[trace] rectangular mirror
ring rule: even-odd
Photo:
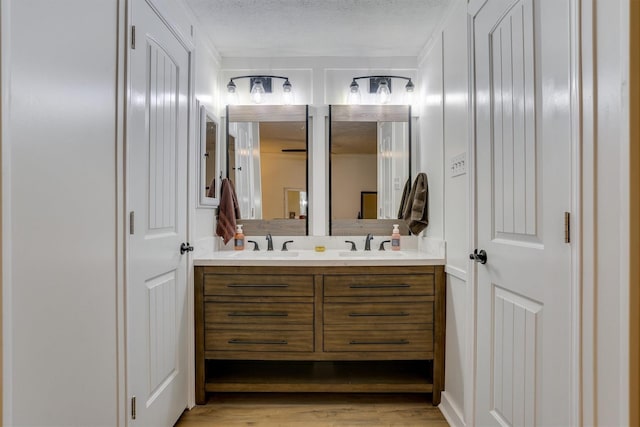
[[[275,235],[307,235],[308,231],[308,182],[308,106],[255,105],[227,106],[227,173],[236,190],[241,218],[238,222],[244,225],[245,235],[262,235],[268,233]]]
[[[198,104],[199,108],[198,124],[200,144],[199,145],[199,160],[198,164],[199,170],[199,207],[208,207],[213,208],[219,205],[220,168],[219,157],[218,131],[219,129],[217,118],[204,107]]]
[[[329,161],[330,215],[329,231],[331,235],[391,234],[394,222],[400,224],[401,234],[408,234],[408,229],[404,221],[398,218],[404,188],[411,175],[411,112],[409,106],[399,105],[332,105],[330,109]]]

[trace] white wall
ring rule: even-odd
[[[267,58],[224,57],[222,61],[222,76],[221,87],[225,88],[230,77],[247,74],[264,74],[288,76],[293,86],[294,104],[307,104],[317,106],[323,106],[333,104],[345,104],[350,84],[353,77],[372,74],[392,74],[416,78],[416,57],[315,57]],[[249,96],[249,79],[236,80],[240,104],[251,104]],[[266,98],[265,104],[282,102],[280,94],[282,80],[277,79],[273,81],[274,93]],[[398,91],[395,81],[394,83],[391,103],[403,103],[403,90]],[[362,102],[366,103],[368,96],[365,92],[365,80],[361,81]]]
[[[445,239],[447,246],[446,362],[445,388],[441,408],[453,425],[462,425],[470,422],[472,414],[469,399],[468,387],[472,384],[468,363],[471,346],[468,342],[467,326],[471,304],[468,295],[467,276],[469,235],[468,174],[451,178],[447,167],[451,158],[467,151],[469,142],[468,133],[468,74],[466,1],[458,0],[454,5],[443,22],[440,31],[435,32],[420,59],[419,80],[424,83],[420,90],[421,107],[420,128],[421,141],[419,167],[427,173],[429,181],[430,224],[426,231],[427,236]]]
[[[425,236],[444,239],[444,205],[443,162],[444,138],[443,119],[444,115],[443,104],[443,69],[442,30],[435,33],[424,56],[420,61],[419,78],[422,83],[418,89],[421,113],[419,122],[420,130],[420,156],[418,168],[427,174],[429,186],[429,225],[424,232]]]
[[[123,280],[123,187],[124,147],[123,130],[125,34],[125,2],[93,2],[70,0],[63,2],[2,0],[2,123],[3,295],[4,342],[3,346],[4,424],[19,426],[49,425],[116,426],[125,423]],[[194,21],[181,2],[158,0],[154,3],[181,35],[197,49],[194,93],[216,113],[219,109],[216,72],[219,60],[203,39],[194,38]],[[200,227],[200,233],[212,234],[212,209],[207,211],[211,225]],[[194,180],[195,147],[191,147],[190,179]]]
[[[196,28],[195,33],[195,96],[218,121],[218,144],[226,144],[225,127],[223,120],[224,111],[221,101],[219,81],[220,77],[220,64],[221,58],[207,37]],[[190,153],[190,176],[194,180],[192,198],[190,204],[193,214],[194,224],[192,241],[197,242],[200,238],[213,237],[215,230],[215,212],[213,208],[198,207],[199,188],[198,183],[199,178],[195,174],[199,160],[199,148],[197,144]],[[227,161],[225,153],[220,153],[220,164]],[[219,186],[220,179],[215,180]]]
[[[12,329],[4,341],[5,425],[25,426],[64,425],[102,426],[117,424],[118,368],[116,327],[117,255],[117,179],[116,158],[119,141],[116,122],[117,110],[118,2],[55,1],[3,1],[3,12],[10,8],[10,29],[3,28],[2,51],[10,50],[4,70],[10,73],[7,91],[9,110],[3,111],[4,136],[3,141],[3,247],[5,304],[4,309],[5,326]]]

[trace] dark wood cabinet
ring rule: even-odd
[[[195,274],[196,403],[206,403],[206,392],[400,392],[432,393],[433,405],[439,404],[444,381],[445,299],[444,270],[442,266],[344,267],[296,267],[196,266]]]

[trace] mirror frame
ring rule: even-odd
[[[400,233],[405,236],[410,234],[407,224],[403,219],[353,219],[353,225],[334,226],[332,218],[332,165],[331,152],[333,140],[332,135],[332,121],[356,121],[377,122],[381,121],[400,122],[408,122],[408,152],[409,180],[413,178],[412,163],[412,118],[410,105],[329,105],[328,155],[328,205],[329,209],[328,216],[328,234],[344,236],[351,235],[363,235],[370,233],[377,235],[390,235],[392,231],[392,225],[398,223],[400,227]],[[338,230],[338,234],[333,233]]]
[[[291,231],[287,229],[289,219],[274,219],[270,220],[260,219],[242,219],[244,235],[264,235],[269,233],[275,236],[280,235],[286,236],[309,235],[309,215],[312,209],[309,191],[309,173],[310,169],[309,142],[310,137],[309,120],[309,105],[227,105],[225,121],[226,129],[225,148],[226,154],[226,164],[225,168],[226,178],[230,178],[229,161],[229,146],[231,130],[231,123],[244,122],[305,122],[306,134],[305,142],[306,150],[305,160],[306,164],[305,185],[308,203],[304,229],[302,233],[295,230]]]
[[[215,209],[219,204],[219,197],[210,198],[206,196],[207,192],[206,187],[208,183],[206,181],[206,163],[207,159],[205,155],[206,151],[206,127],[208,119],[216,124],[215,170],[216,178],[216,196],[219,196],[220,183],[222,176],[220,156],[221,157],[221,138],[220,120],[203,105],[196,101],[199,114],[198,119],[199,145],[197,166],[198,186],[198,208],[204,208]]]

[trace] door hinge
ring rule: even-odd
[[[131,29],[131,48],[134,49],[135,49],[136,40],[135,35],[136,37],[136,28],[134,24]]]
[[[570,243],[570,213],[568,212],[564,212],[564,239],[565,243]]]
[[[134,211],[131,211],[129,217],[129,227],[130,235],[133,235],[134,233],[134,224],[135,216]]]
[[[134,395],[131,399],[131,417],[134,421],[136,418],[136,398]]]

